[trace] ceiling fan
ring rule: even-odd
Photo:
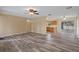
[[[31,8],[26,10],[25,9],[26,13],[24,14],[35,15],[39,15],[39,14],[38,10]]]

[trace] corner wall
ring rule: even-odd
[[[79,17],[77,17],[77,35],[79,39]]]

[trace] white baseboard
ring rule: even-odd
[[[14,35],[23,34],[28,32],[21,32],[23,33],[19,33],[9,34],[0,35],[1,39],[3,37],[6,37]]]

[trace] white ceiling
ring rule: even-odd
[[[69,15],[70,16],[75,15],[79,15],[79,6],[72,6],[72,8],[70,9],[65,9],[69,6],[0,6],[0,11],[1,13],[13,15],[26,17],[29,18],[31,18],[31,16],[25,14],[25,9],[27,9],[31,7],[37,9],[39,13],[39,16],[48,16],[48,14],[53,14],[51,16],[52,18],[62,16]],[[32,16],[35,17],[39,17],[37,16]]]

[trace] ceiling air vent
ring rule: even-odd
[[[65,9],[71,9],[73,7],[71,6],[70,6]]]

